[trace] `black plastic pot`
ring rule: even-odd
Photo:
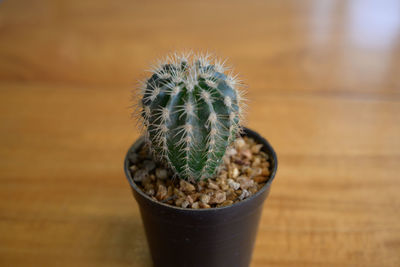
[[[176,207],[154,201],[140,190],[133,181],[129,169],[130,162],[126,156],[125,161],[125,172],[135,198],[138,202],[154,266],[161,267],[239,267],[249,266],[263,204],[268,194],[277,169],[277,158],[273,149],[267,141],[254,131],[245,128],[244,134],[255,139],[259,143],[263,144],[262,150],[269,155],[271,162],[271,177],[264,187],[248,199],[226,207],[194,210]],[[129,150],[138,151],[144,143],[142,137]]]

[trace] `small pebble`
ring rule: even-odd
[[[259,151],[261,152],[259,153],[261,157],[265,159],[266,160],[267,160],[269,159],[269,155],[263,151]]]
[[[235,167],[232,171],[232,178],[237,178],[239,175],[239,170],[236,168]]]
[[[209,189],[219,190],[219,186],[212,182],[211,181],[210,179],[207,186]]]
[[[144,185],[144,189],[147,190],[153,189],[154,191],[154,185],[151,183],[147,183]]]
[[[188,204],[193,204],[194,201],[193,200],[191,196],[189,194],[186,198],[186,200],[190,203]]]
[[[257,145],[253,145],[251,148],[252,153],[257,154],[259,153],[263,145],[261,144],[255,144]]]
[[[143,163],[144,168],[149,172],[153,170],[156,166],[154,162],[150,160],[145,160]]]
[[[245,189],[244,189],[239,197],[240,200],[242,200],[250,196],[250,193]]]
[[[252,154],[250,150],[248,149],[246,149],[241,152],[241,153],[246,159],[250,159],[252,158]]]
[[[148,189],[145,193],[150,196],[154,196],[155,192],[153,188],[149,188],[151,189]]]
[[[226,199],[226,193],[224,192],[217,192],[214,197],[210,199],[210,203],[213,204],[217,203],[218,204],[224,202]]]
[[[222,181],[227,179],[227,172],[225,171],[221,171],[220,176],[219,174],[219,179],[220,177]]]
[[[268,179],[268,177],[264,176],[257,176],[253,178],[254,182],[258,183],[262,183],[267,181]]]
[[[167,194],[167,188],[163,185],[160,184],[158,187],[156,197],[159,200],[164,200],[166,198]]]
[[[206,194],[202,194],[200,197],[200,201],[203,203],[208,204],[210,200],[210,196]]]
[[[142,147],[145,149],[141,149],[139,153],[139,158],[146,159],[151,159],[151,154],[147,146]]]
[[[148,176],[148,172],[146,170],[142,169],[141,169],[137,171],[136,171],[134,176],[133,179],[136,182],[141,182],[144,178]]]
[[[229,185],[227,184],[221,184],[220,188],[221,188],[222,191],[227,191],[229,189]]]
[[[239,189],[240,185],[241,184],[236,182],[232,179],[228,179],[228,184],[231,188],[235,190]]]
[[[148,175],[144,177],[141,182],[143,186],[152,185],[153,187],[152,182],[152,181]]]
[[[179,207],[180,207],[185,199],[183,198],[179,198],[175,200],[175,205]]]
[[[157,168],[155,172],[156,173],[156,177],[159,179],[164,180],[168,177],[168,173],[166,169],[158,168]]]
[[[171,186],[168,186],[167,192],[167,196],[169,197],[173,195],[174,191],[174,190],[173,186],[169,185]]]
[[[128,154],[128,158],[131,163],[136,164],[138,161],[138,154],[132,151],[131,150]]]
[[[187,208],[189,205],[190,204],[189,201],[185,200],[184,200],[181,205],[182,208]]]
[[[195,191],[195,186],[192,184],[183,180],[180,180],[180,186],[182,190],[183,191],[187,192],[191,192]]]
[[[268,168],[264,168],[263,167],[262,172],[261,174],[264,176],[269,176],[270,174],[270,172]]]
[[[226,200],[220,205],[223,206],[228,206],[233,204],[233,201],[231,200]]]
[[[129,167],[130,170],[132,174],[139,168],[135,165],[133,165]]]
[[[192,201],[197,201],[199,199],[200,193],[193,193],[195,194],[191,194],[190,197],[194,200]]]
[[[242,148],[246,145],[244,140],[241,138],[239,138],[235,140],[235,146],[237,149],[241,149]]]
[[[264,161],[261,165],[262,167],[268,169],[270,166],[270,164],[267,160],[265,163]]]
[[[185,197],[186,196],[184,192],[180,191],[178,188],[174,188],[174,194],[180,197]]]
[[[199,202],[199,204],[200,208],[204,208],[204,209],[212,207],[210,205],[202,202]]]
[[[232,148],[228,148],[225,155],[227,155],[227,159],[228,158],[237,154],[237,150],[235,148],[231,147]]]
[[[240,176],[237,180],[240,184],[240,188],[243,189],[247,189],[252,186],[254,185],[254,180],[251,179],[245,176]]]
[[[246,168],[243,168],[242,173],[248,176],[251,176],[253,171],[252,168],[248,167],[244,167]]]
[[[247,190],[249,191],[251,195],[255,194],[258,190],[258,188],[256,184],[254,185]]]
[[[262,174],[262,169],[257,167],[253,167],[255,168],[252,168],[251,175],[250,175],[251,177],[258,176]]]
[[[197,191],[200,192],[202,191],[205,186],[205,182],[203,181],[201,181],[197,183]]]
[[[258,157],[255,157],[252,163],[252,167],[258,167],[260,165],[261,161],[262,160]]]
[[[237,198],[237,195],[233,189],[229,189],[226,194],[227,195],[227,199],[229,200],[233,200]]]

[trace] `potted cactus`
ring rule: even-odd
[[[202,54],[180,54],[174,53],[158,63],[152,70],[152,75],[143,82],[137,107],[137,113],[145,134],[131,146],[125,160],[125,172],[135,198],[139,205],[153,261],[155,266],[208,266],[236,266],[240,267],[249,265],[263,203],[267,196],[277,168],[277,159],[274,151],[267,141],[255,132],[241,126],[243,107],[243,99],[239,82],[233,74],[229,73],[221,61]]]

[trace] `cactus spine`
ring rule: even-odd
[[[227,148],[234,140],[240,130],[241,108],[241,92],[238,88],[240,84],[235,76],[223,73],[227,70],[221,61],[211,59],[209,55],[195,55],[191,53],[187,55],[179,55],[175,53],[158,63],[152,70],[152,76],[143,83],[141,90],[142,96],[140,106],[140,112],[146,131],[146,136],[150,147],[154,155],[168,164],[179,178],[194,181],[203,180],[213,176],[222,162],[223,157]]]

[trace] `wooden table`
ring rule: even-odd
[[[277,150],[280,163],[277,176],[265,206],[251,266],[400,266],[400,1],[237,1],[233,0],[207,1],[19,1],[3,0],[0,6],[0,266],[152,266],[138,209],[122,170],[123,155],[138,135],[130,116],[130,92],[151,61],[171,50],[188,48],[209,50],[229,59],[248,85],[249,111],[247,125],[263,134]]]

